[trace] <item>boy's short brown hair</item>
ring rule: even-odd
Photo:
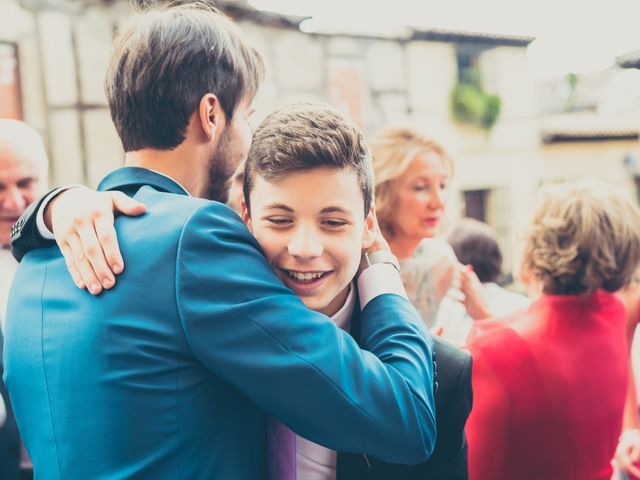
[[[247,44],[238,27],[229,19],[207,4],[197,3],[154,8],[140,14],[116,39],[105,83],[107,97],[112,117],[125,151],[132,151],[148,148],[167,150],[174,148],[184,141],[186,128],[202,97],[208,93],[216,95],[225,114],[231,118],[238,104],[244,99],[253,97],[263,77],[264,67],[260,55]]]
[[[367,215],[373,204],[374,184],[371,156],[362,134],[355,124],[329,105],[315,103],[298,103],[279,108],[267,117],[255,131],[245,167],[243,190],[248,211],[250,211],[249,195],[252,190],[257,174],[269,181],[276,180],[290,173],[300,172],[322,167],[340,169],[353,168],[357,175],[364,201],[364,214]]]

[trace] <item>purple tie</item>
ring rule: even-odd
[[[267,427],[268,459],[268,480],[296,480],[296,434],[276,419],[272,417],[268,417]]]

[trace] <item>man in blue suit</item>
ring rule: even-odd
[[[361,318],[354,278],[362,250],[367,247],[373,226],[373,178],[365,144],[356,126],[328,105],[302,103],[279,108],[267,117],[256,130],[243,174],[245,194],[238,201],[243,219],[256,238],[276,275],[301,298],[306,306],[329,316],[337,325],[360,341]],[[464,427],[472,406],[471,359],[469,353],[436,338],[433,350],[438,363],[435,402],[438,437],[430,460],[417,465],[406,465],[383,462],[373,457],[356,453],[336,452],[296,435],[274,419],[269,420],[268,460],[278,468],[270,478],[289,478],[280,467],[297,474],[298,478],[358,480],[409,479],[462,480],[467,478],[467,447]],[[75,206],[69,210],[82,212],[87,206]],[[110,215],[112,209],[108,208],[101,214]]]
[[[428,458],[435,441],[432,341],[422,330],[418,315],[402,295],[402,287],[376,288],[384,280],[400,280],[394,267],[384,262],[367,267],[358,279],[362,322],[360,347],[325,316],[310,310],[274,274],[253,237],[229,207],[193,197],[225,200],[228,180],[249,149],[251,100],[261,78],[261,61],[230,22],[214,12],[183,6],[146,13],[120,34],[108,73],[107,92],[112,116],[126,152],[126,167],[107,175],[99,189],[118,190],[148,205],[148,212],[140,219],[121,217],[116,223],[123,255],[129,260],[115,287],[104,295],[92,296],[69,283],[64,258],[55,247],[31,251],[21,262],[10,296],[5,347],[6,381],[23,438],[34,463],[36,478],[257,479],[267,476],[267,413],[306,437],[336,450],[361,451],[392,462],[417,463]],[[18,255],[31,244],[35,229],[34,215],[21,219],[13,235]],[[95,247],[82,233],[63,246],[67,256]],[[63,209],[63,201],[79,202],[84,190],[66,192],[52,210]],[[295,272],[299,279],[311,280],[318,272]],[[86,286],[96,294],[101,287],[90,283]],[[81,275],[89,264],[79,261]]]

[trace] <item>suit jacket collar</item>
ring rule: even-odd
[[[104,191],[109,190],[121,190],[132,187],[137,190],[140,187],[148,185],[165,192],[183,195],[189,195],[187,191],[176,181],[165,175],[148,169],[137,167],[123,167],[112,172],[103,179],[98,186],[98,190]]]

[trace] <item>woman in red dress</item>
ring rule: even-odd
[[[469,346],[474,358],[473,378],[474,406],[467,425],[470,476],[472,480],[528,479],[561,480],[605,480],[611,477],[611,462],[621,429],[627,383],[628,361],[625,339],[625,309],[613,293],[627,284],[640,259],[640,214],[633,204],[612,190],[600,184],[584,183],[551,187],[546,190],[536,210],[526,241],[522,264],[522,274],[539,294],[531,306],[500,321],[480,320],[475,322]]]

